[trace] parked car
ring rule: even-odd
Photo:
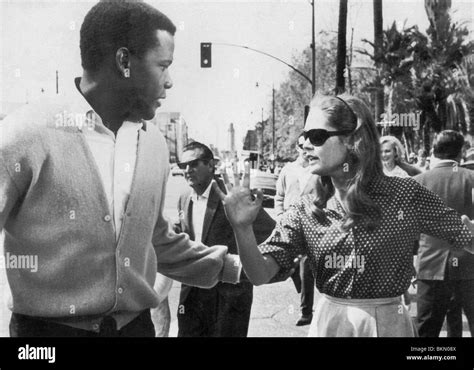
[[[263,193],[263,207],[268,208],[274,208],[274,200],[276,193],[276,184],[278,176],[274,174],[260,171],[251,171],[250,180],[250,187],[253,189],[261,189]]]
[[[179,168],[177,164],[173,164],[171,165],[171,169],[170,171],[172,176],[184,176],[184,172],[183,170]]]

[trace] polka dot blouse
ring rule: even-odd
[[[471,233],[463,223],[456,211],[446,207],[440,198],[411,178],[383,177],[371,182],[368,187],[368,194],[381,209],[382,214],[379,226],[371,230],[356,224],[347,231],[342,231],[341,227],[345,211],[335,197],[330,198],[324,211],[327,220],[319,222],[312,213],[311,208],[314,196],[308,195],[284,213],[272,234],[259,248],[262,254],[270,254],[277,262],[281,268],[271,282],[280,281],[286,277],[294,259],[298,254],[307,255],[310,261],[318,290],[328,295],[341,298],[363,299],[397,297],[404,293],[409,287],[413,269],[413,246],[421,232],[450,242],[457,248],[467,248],[474,252]]]

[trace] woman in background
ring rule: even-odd
[[[401,168],[400,165],[404,156],[404,151],[403,146],[397,138],[393,136],[383,136],[380,138],[381,150],[381,154],[383,166],[383,171],[386,176],[409,177],[408,173]]]

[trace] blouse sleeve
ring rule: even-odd
[[[441,239],[448,241],[453,247],[461,249],[463,248],[474,255],[474,245],[473,238],[470,231],[463,223],[459,214],[454,210],[446,206],[440,197],[425,187],[414,181],[416,183],[415,200],[414,204],[417,214],[418,223],[420,228],[420,232]]]
[[[271,279],[270,283],[282,281],[287,279],[289,272],[293,267],[293,261],[297,256],[306,254],[306,241],[303,232],[301,220],[301,214],[305,212],[301,210],[304,206],[292,206],[284,213],[280,217],[274,230],[269,238],[263,243],[259,247],[260,252],[264,255],[268,254],[273,257],[280,267],[279,272]]]

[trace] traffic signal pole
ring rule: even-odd
[[[311,79],[305,74],[301,71],[299,70],[295,67],[279,58],[274,56],[270,54],[257,49],[252,48],[244,45],[240,45],[227,43],[212,43],[208,42],[206,43],[201,43],[201,65],[203,64],[203,60],[207,57],[203,54],[204,46],[202,45],[218,45],[236,47],[247,49],[267,56],[276,60],[284,64],[293,70],[300,75],[305,79],[312,85],[313,85],[313,83]],[[210,58],[210,53],[209,56]]]

